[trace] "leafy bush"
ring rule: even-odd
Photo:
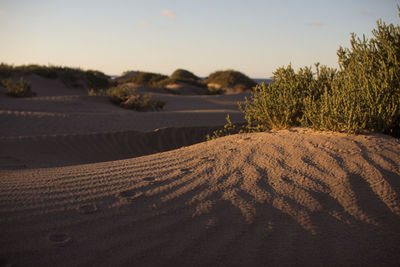
[[[207,94],[210,95],[219,95],[224,93],[223,89],[222,88],[222,87],[207,86]]]
[[[124,108],[133,109],[139,111],[156,111],[164,108],[165,102],[157,99],[153,99],[150,94],[140,95],[134,91],[129,89],[127,85],[120,85],[115,87],[114,87],[107,90],[106,93],[109,97],[110,101]]]
[[[81,87],[98,88],[106,88],[110,86],[110,80],[108,76],[103,73],[99,71],[95,71],[91,70],[86,71],[79,68],[75,68],[56,66],[24,65],[16,67],[2,63],[0,66],[0,75],[4,77],[9,77],[13,74],[16,74],[20,76],[24,74],[34,74],[50,79],[59,79],[66,85],[70,87],[77,88]]]
[[[14,97],[31,97],[36,95],[37,94],[33,92],[32,93],[30,84],[27,82],[22,78],[18,81],[20,82],[15,82],[11,79],[8,79],[2,80],[2,84],[7,90],[7,95]]]
[[[131,77],[126,80],[122,80],[121,83],[123,83],[130,82],[135,84],[136,85],[157,87],[159,82],[163,80],[169,78],[165,75],[155,73],[145,72],[137,71],[139,72],[134,73]]]
[[[231,70],[227,70],[225,71],[217,71],[209,75],[209,77],[204,80],[205,85],[206,84],[218,84],[222,86],[224,88],[236,88],[242,90],[248,90],[255,86],[257,82],[255,82],[247,76],[237,71]]]
[[[104,89],[100,89],[94,90],[96,89],[92,88],[88,90],[88,95],[91,96],[104,96],[105,92],[104,93]]]
[[[331,91],[331,86],[337,75],[337,70],[316,65],[316,75],[314,75],[310,67],[301,68],[296,74],[291,65],[279,68],[273,74],[273,82],[267,85],[263,83],[256,86],[253,91],[250,100],[246,98],[244,103],[239,106],[245,114],[249,128],[265,129],[276,128],[286,128],[292,126],[302,125],[307,122],[304,116],[305,105],[310,103],[306,103],[305,99],[315,101],[319,100],[325,88]]]
[[[324,130],[343,131],[351,133],[357,133],[364,129],[376,132],[380,132],[400,136],[400,128],[400,26],[387,25],[379,19],[376,29],[372,31],[373,37],[369,40],[364,37],[360,39],[353,34],[350,41],[351,48],[339,48],[338,53],[340,70],[331,87],[324,90],[324,95],[317,101],[306,100],[308,106],[304,116],[312,128]]]
[[[171,74],[170,78],[172,79],[186,81],[184,80],[195,81],[199,81],[200,79],[199,77],[195,75],[191,72],[183,69],[177,69]]]
[[[205,85],[199,80],[202,80],[191,72],[183,69],[177,69],[167,78],[162,80],[157,83],[157,87],[159,87],[163,88],[170,84],[180,83],[184,83],[200,87],[205,87]]]
[[[363,129],[400,136],[400,26],[387,25],[379,19],[377,23],[377,29],[373,30],[373,39],[360,39],[353,34],[350,41],[351,48],[339,48],[338,53],[340,70],[317,65],[315,74],[310,67],[301,68],[297,73],[290,66],[279,68],[274,72],[273,83],[267,85],[263,83],[255,87],[250,98],[240,105],[248,125],[237,127],[228,121],[225,129],[221,132],[216,132],[214,137],[229,134],[233,132],[241,132],[258,131],[273,128],[281,129],[293,126],[302,126],[320,130],[327,130],[351,133],[358,133]]]
[[[103,73],[99,71],[89,70],[88,69],[85,73],[87,82],[87,85],[92,88],[97,88],[97,89],[101,88],[105,88],[109,87],[111,83],[109,77]]]

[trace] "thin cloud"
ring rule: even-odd
[[[369,16],[367,17],[373,16],[373,13],[365,10],[360,13],[364,16]]]
[[[323,23],[318,21],[314,21],[309,23],[306,25],[313,27],[322,27],[323,25]]]
[[[140,25],[144,26],[148,26],[149,24],[149,22],[145,20],[141,20],[143,21],[140,21]]]
[[[171,19],[172,19],[176,18],[176,14],[174,12],[167,10],[162,10],[160,13],[165,16]]]

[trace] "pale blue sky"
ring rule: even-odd
[[[101,70],[108,74],[118,74],[127,70],[141,70],[169,74],[178,68],[185,68],[200,76],[206,76],[213,71],[227,69],[235,69],[241,71],[254,78],[270,77],[276,68],[291,63],[295,68],[312,65],[317,61],[327,65],[337,67],[337,59],[336,52],[340,45],[349,47],[350,32],[369,35],[379,17],[388,23],[400,24],[396,6],[399,0],[305,0],[301,1],[287,0],[249,0],[241,1],[203,0],[199,1],[183,0],[168,1],[142,0],[133,1],[123,0],[63,0],[0,0],[0,62],[17,65],[24,64],[50,64]]]

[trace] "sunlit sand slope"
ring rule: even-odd
[[[398,139],[380,135],[349,136],[340,134],[324,134],[297,129],[266,133],[259,133],[227,137],[171,151],[125,160],[47,169],[0,171],[0,260],[18,266],[224,266],[351,266],[396,266],[400,260],[400,144]]]

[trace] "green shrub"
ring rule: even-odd
[[[95,71],[91,70],[85,71],[79,68],[75,68],[56,66],[52,66],[28,65],[16,66],[16,67],[2,63],[0,66],[0,76],[5,77],[9,77],[13,74],[20,76],[26,74],[34,74],[50,79],[59,79],[66,85],[73,88],[87,87],[92,88],[105,88],[109,87],[111,82],[108,76],[103,73],[99,71]]]
[[[127,79],[120,82],[123,83],[130,82],[135,84],[136,85],[157,87],[159,82],[163,80],[168,78],[168,76],[156,73],[144,72],[139,71]]]
[[[111,84],[110,79],[108,76],[101,72],[99,71],[89,70],[85,72],[86,79],[87,81],[87,85],[92,88],[98,88],[96,89],[103,88],[108,88],[110,85]]]
[[[118,86],[111,88],[106,91],[107,96],[109,97],[110,101],[124,108],[137,110],[138,111],[156,111],[164,108],[165,102],[157,99],[152,98],[151,94],[139,95],[134,91],[129,89],[127,85],[118,85]]]
[[[317,102],[306,98],[307,106],[305,117],[309,122],[309,126],[315,129],[341,131],[352,133],[357,133],[365,129],[399,136],[400,119],[400,26],[387,25],[379,19],[376,29],[372,31],[373,37],[369,40],[364,37],[363,39],[358,38],[353,34],[350,41],[351,48],[339,48],[338,53],[340,70],[330,89],[324,90],[324,95]]]
[[[224,93],[223,89],[222,88],[222,87],[207,86],[207,94],[210,95],[219,95]]]
[[[200,79],[199,77],[195,75],[191,72],[183,69],[177,69],[171,74],[170,78],[172,79],[186,81],[184,80],[195,81],[199,81]]]
[[[36,95],[37,94],[33,92],[32,93],[30,84],[27,82],[22,78],[17,82],[14,82],[11,78],[9,79],[2,80],[2,84],[7,90],[7,95],[14,97],[31,97]]]
[[[227,70],[225,71],[217,71],[209,75],[209,77],[204,80],[204,84],[208,84],[212,83],[221,85],[224,88],[235,88],[243,90],[248,90],[255,86],[257,82],[255,82],[247,76],[237,71],[231,70]]]
[[[104,93],[104,89],[100,89],[94,90],[96,89],[92,88],[88,90],[88,95],[91,96],[104,96],[105,92]]]
[[[167,78],[161,80],[157,83],[157,87],[164,88],[169,84],[184,83],[195,86],[201,87],[205,87],[205,85],[199,80],[202,80],[191,72],[183,69],[177,69]]]
[[[296,73],[290,65],[276,70],[273,77],[273,83],[256,85],[250,97],[239,106],[244,113],[247,125],[240,127],[239,132],[257,131],[275,128],[281,129],[293,126],[302,126],[320,130],[326,130],[350,133],[358,133],[364,129],[376,132],[381,132],[400,137],[400,26],[387,25],[379,19],[377,23],[377,29],[373,30],[373,39],[360,39],[353,34],[350,41],[351,48],[339,48],[338,53],[340,70],[317,65],[315,74],[310,67],[302,68]],[[224,134],[228,134],[238,131],[229,120],[224,131],[215,133],[214,137]]]

